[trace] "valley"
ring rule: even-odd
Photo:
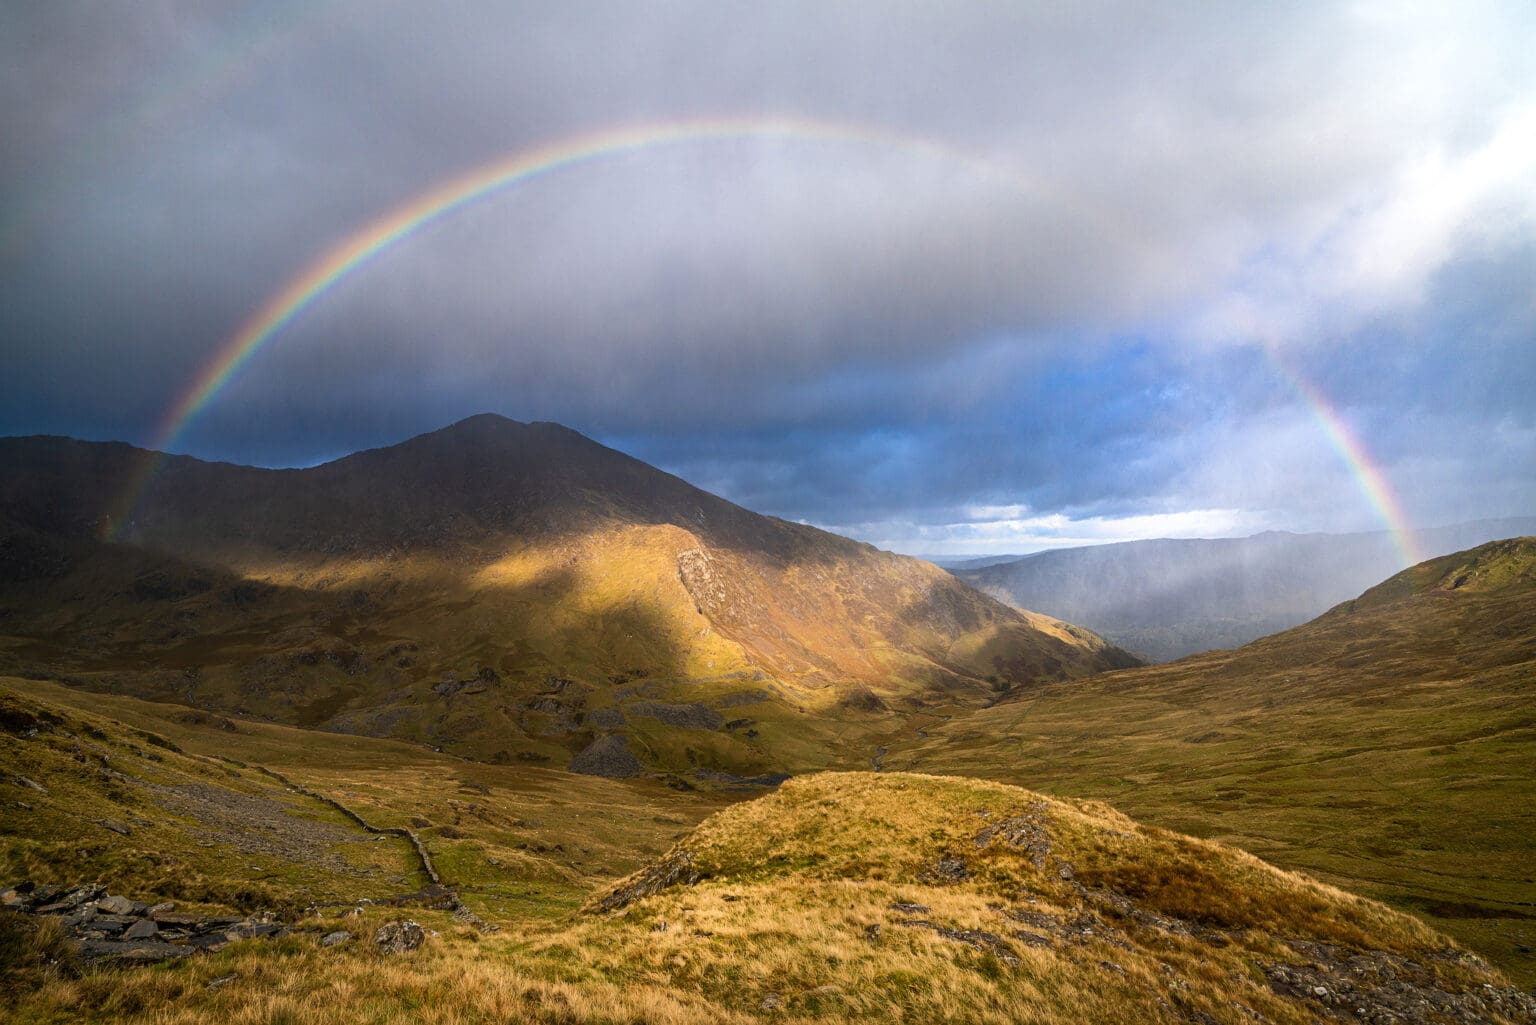
[[[1536,676],[1536,540],[1504,540],[1414,566],[1302,626],[1239,648],[1147,667],[1086,629],[990,600],[932,565],[740,509],[557,426],[476,418],[435,434],[305,471],[258,471],[172,459],[115,537],[103,532],[101,498],[134,474],[134,449],[13,438],[0,493],[0,803],[6,963],[15,1021],[295,1021],[496,1020],[731,1021],[780,1020],[1530,1022],[1536,897],[1529,685]],[[172,905],[154,941],[115,939],[136,917],[96,909]],[[419,949],[389,953],[394,938],[408,918],[424,927]],[[45,914],[31,892],[79,900]]]
[[[1022,783],[1053,793],[1094,796],[1142,819],[1226,842],[1411,911],[1491,957],[1529,985],[1536,981],[1536,845],[1536,787],[1529,770],[1536,730],[1530,698],[1536,675],[1536,542],[1528,538],[1487,545],[1406,570],[1310,623],[1237,649],[1095,678],[1072,688],[1048,687],[944,724],[927,740],[895,746],[885,762],[893,768],[971,775]]]

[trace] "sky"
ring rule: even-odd
[[[1136,538],[1237,536],[1265,530],[1368,530],[1536,513],[1536,67],[1536,5],[1509,3],[694,3],[53,0],[0,6],[0,434],[70,434],[264,466],[306,465],[409,437],[479,412],[563,423],[755,510],[812,523],[900,551],[957,556]],[[415,224],[434,196],[463,200]],[[302,301],[260,330],[285,295]]]

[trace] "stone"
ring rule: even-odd
[[[121,937],[125,940],[138,940],[149,939],[156,936],[159,931],[158,925],[153,921],[148,919],[140,919],[124,931]]]
[[[345,943],[352,939],[352,935],[349,931],[343,930],[338,930],[325,935],[321,940],[321,947],[330,947]]]
[[[172,902],[161,902],[147,907],[145,914],[152,918],[156,918],[159,915],[173,913],[176,905]]]
[[[103,914],[99,913],[93,916],[89,924],[92,930],[115,935],[135,924],[140,919],[127,915]]]
[[[88,902],[64,916],[63,922],[66,927],[78,927],[92,922],[96,915],[96,903]]]
[[[216,990],[234,981],[240,977],[237,972],[211,979],[204,988],[211,990]]]
[[[597,739],[572,759],[570,770],[575,773],[610,778],[627,778],[643,773],[643,766],[629,748],[627,738],[619,734],[608,734]]]
[[[98,911],[112,915],[128,915],[133,913],[133,902],[125,897],[114,895],[110,895],[97,902]]]
[[[232,939],[228,934],[221,932],[212,932],[192,936],[187,942],[191,947],[212,952],[220,951],[229,945]]]
[[[46,794],[49,792],[46,787],[24,776],[18,775],[14,777],[16,783],[26,788],[31,789]]]
[[[421,926],[413,921],[406,920],[388,923],[382,926],[375,932],[374,941],[382,953],[396,954],[403,953],[417,948],[424,942],[425,934]]]
[[[248,922],[235,925],[231,930],[231,934],[239,938],[252,938],[273,936],[284,931],[285,927],[279,923]]]
[[[766,994],[760,1005],[763,1010],[768,1011],[779,1010],[782,1006],[782,999],[778,993],[771,992]]]
[[[935,863],[934,867],[923,874],[922,880],[932,882],[962,882],[969,878],[969,873],[963,861],[955,858],[941,858]]]
[[[120,821],[109,818],[105,818],[92,821],[106,829],[124,836],[131,835],[132,831],[131,827]]]
[[[98,884],[86,884],[76,888],[60,899],[60,902],[76,907],[98,899],[106,894],[105,886]]]
[[[86,940],[80,944],[81,954],[88,959],[115,958],[120,960],[150,963],[189,956],[194,952],[192,947],[152,941]]]

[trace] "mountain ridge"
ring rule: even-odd
[[[13,609],[0,662],[14,671],[60,671],[91,685],[318,727],[419,739],[477,757],[571,759],[588,745],[624,746],[633,756],[599,764],[754,776],[823,762],[805,744],[830,744],[845,713],[877,731],[933,704],[979,705],[1007,688],[1079,676],[1135,661],[1086,631],[996,602],[928,564],[801,524],[760,516],[562,426],[483,415],[402,442],[301,469],[265,470],[55,438],[0,441],[0,561],[34,569],[0,585],[0,600]],[[100,542],[101,516],[143,472],[145,459],[161,461],[113,543]],[[680,729],[625,710],[660,703]]]

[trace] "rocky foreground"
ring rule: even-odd
[[[99,883],[70,888],[54,884],[35,885],[29,881],[0,891],[0,912],[56,918],[84,961],[148,964],[219,951],[242,939],[287,937],[294,929],[267,911],[248,916],[223,916],[206,913],[180,913],[173,902],[150,904],[110,893]],[[419,947],[426,935],[421,927],[413,921],[398,921],[381,926],[374,935],[375,944],[385,953],[399,953]],[[327,948],[353,941],[352,932],[342,929],[326,933],[319,942]],[[351,914],[361,916],[361,908]]]

